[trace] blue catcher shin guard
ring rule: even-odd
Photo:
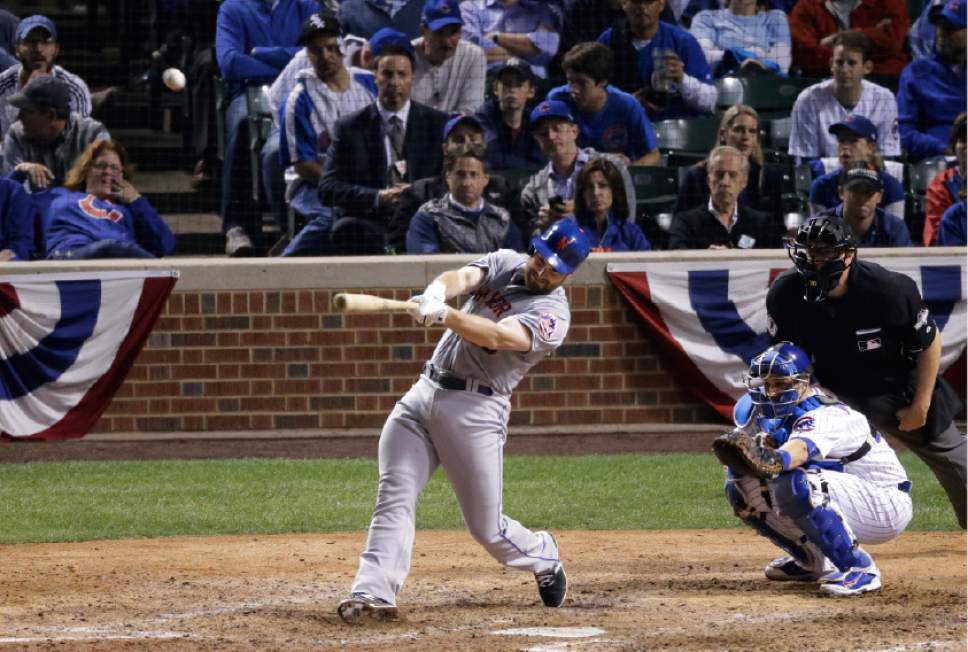
[[[742,492],[736,485],[735,480],[727,480],[725,487],[726,498],[733,509],[735,515],[760,535],[766,538],[789,554],[797,561],[807,568],[811,566],[816,562],[806,549],[801,545],[802,541],[798,541],[787,536],[771,526],[767,519],[772,512],[759,511],[748,504]]]
[[[840,571],[846,571],[854,567],[865,568],[873,564],[872,559],[858,545],[851,532],[839,513],[824,501],[824,505],[817,506],[813,504],[811,487],[806,473],[799,468],[782,474],[770,483],[774,503],[779,513],[788,516]]]

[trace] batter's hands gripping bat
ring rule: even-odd
[[[389,299],[367,294],[337,293],[333,298],[333,304],[336,311],[344,313],[399,312],[414,308],[418,305],[410,301],[404,301]]]

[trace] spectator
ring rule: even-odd
[[[698,42],[690,33],[679,27],[660,21],[659,17],[667,0],[620,0],[627,19],[622,26],[608,29],[599,36],[598,41],[608,46],[616,57],[615,86],[639,99],[653,121],[672,118],[688,117],[712,113],[715,109],[717,94],[709,65]]]
[[[485,201],[483,194],[489,180],[486,152],[482,147],[468,147],[449,152],[443,161],[448,192],[422,205],[410,222],[406,238],[408,254],[458,253],[488,253],[501,248],[524,252],[524,244],[521,233],[506,209]]]
[[[15,261],[30,261],[34,251],[36,209],[21,184],[7,178],[0,178],[0,262]]]
[[[432,176],[441,170],[442,150],[426,145],[443,131],[448,116],[410,99],[415,55],[413,46],[404,34],[392,29],[383,29],[373,35],[369,45],[376,60],[377,102],[338,121],[320,186],[322,204],[341,208],[348,216],[334,224],[331,240],[335,253],[375,253],[382,250],[387,225],[411,180]]]
[[[548,64],[558,51],[559,43],[560,14],[548,3],[537,0],[465,0],[462,4],[464,38],[480,46],[484,51],[487,59],[489,72],[495,72],[505,60],[514,57],[526,60],[536,76],[542,79],[548,78]]]
[[[563,65],[568,83],[549,92],[548,99],[564,102],[576,118],[579,126],[578,146],[618,155],[628,164],[639,165],[655,165],[660,161],[660,155],[651,124],[642,107],[634,97],[609,85],[613,64],[612,52],[602,43],[588,42],[577,45],[564,56]]]
[[[879,205],[886,212],[904,221],[905,193],[901,181],[883,169],[885,164],[877,152],[877,129],[868,119],[858,114],[852,114],[843,120],[830,126],[828,132],[837,138],[839,167],[814,179],[810,189],[809,198],[812,214],[820,213],[833,208],[840,203],[839,194],[840,174],[849,161],[865,160],[878,174],[882,187],[882,194]]]
[[[903,220],[885,212],[879,205],[884,186],[878,173],[866,160],[848,162],[840,172],[838,190],[842,203],[822,215],[839,217],[850,226],[860,246],[867,247],[887,247],[910,246],[911,240],[909,231]]]
[[[261,213],[250,199],[246,182],[250,178],[249,157],[244,147],[237,147],[247,116],[245,85],[253,83],[269,84],[278,76],[298,50],[297,42],[303,24],[319,7],[313,0],[278,0],[271,4],[257,0],[225,0],[219,10],[216,22],[216,57],[223,77],[229,84],[229,102],[225,114],[225,133],[220,207],[226,239],[226,254],[230,256],[245,256],[254,254],[253,235],[261,235]]]
[[[877,141],[883,155],[896,156],[901,154],[897,130],[897,104],[891,91],[864,79],[872,65],[868,48],[870,41],[862,34],[850,32],[837,35],[832,43],[833,47],[830,63],[832,78],[804,89],[797,98],[792,110],[789,153],[801,159],[807,159],[838,156],[837,141],[829,130],[830,125],[843,121],[851,115],[862,115],[876,126],[878,134]]]
[[[297,83],[280,111],[281,164],[287,171],[286,203],[308,223],[287,247],[282,256],[324,254],[333,223],[333,210],[320,202],[318,187],[335,124],[340,118],[370,105],[374,99],[370,91],[345,68],[340,49],[341,29],[334,13],[312,15],[304,24],[299,43],[304,45],[312,67],[297,74]]]
[[[406,238],[411,220],[420,207],[427,202],[444,196],[449,190],[446,176],[443,171],[438,175],[415,181],[403,194],[387,229],[386,244],[389,252],[403,252],[406,248]],[[444,127],[442,149],[444,159],[451,152],[467,149],[483,149],[485,141],[484,127],[476,117],[468,114],[460,114],[451,118]],[[483,197],[490,204],[508,209],[519,233],[527,227],[527,219],[522,217],[516,191],[505,178],[495,173],[489,172],[489,181],[483,191]]]
[[[596,158],[583,167],[577,178],[575,196],[575,220],[587,235],[593,251],[605,252],[644,251],[651,249],[651,244],[637,224],[625,216],[629,213],[622,175],[617,166],[606,158]]]
[[[192,177],[191,184],[196,190],[212,186],[218,163],[218,135],[216,131],[215,98],[215,79],[219,76],[214,50],[216,20],[219,6],[204,0],[193,1],[189,4],[192,20],[188,27],[191,50],[186,61],[185,114],[186,122],[183,129],[186,149],[193,155]]]
[[[747,183],[749,171],[749,159],[739,150],[730,146],[718,146],[711,151],[708,160],[708,182],[710,190],[710,198],[708,204],[674,215],[670,228],[668,248],[675,249],[779,248],[782,244],[783,228],[773,216],[745,206],[738,202],[739,195]]]
[[[968,214],[966,212],[965,196],[963,192],[960,199],[946,210],[941,220],[937,241],[937,246],[965,246],[968,242]]]
[[[20,21],[18,17],[6,10],[0,10],[0,72],[17,63],[17,59],[12,55],[16,39],[15,34]]]
[[[68,173],[64,187],[53,191],[55,196],[44,214],[44,225],[46,256],[50,259],[127,258],[152,258],[167,255],[174,249],[175,239],[169,227],[150,204],[127,179],[127,154],[119,142],[110,139],[93,142],[80,154]]]
[[[339,5],[338,18],[346,33],[369,39],[377,32],[385,28],[393,28],[402,32],[410,39],[416,38],[420,32],[421,13],[424,5],[424,0],[342,0]]]
[[[926,194],[926,212],[923,230],[923,241],[925,247],[934,243],[942,217],[949,207],[959,201],[960,194],[965,187],[966,171],[968,164],[968,127],[966,127],[966,115],[963,111],[956,120],[949,141],[949,152],[956,157],[956,162],[937,174],[928,186]]]
[[[904,48],[905,37],[910,24],[905,0],[799,0],[788,17],[793,44],[793,67],[805,76],[826,76],[828,62],[831,58],[836,37],[843,32],[861,33],[869,38],[872,44],[870,56],[872,60],[872,73],[880,75],[898,75],[909,60]]]
[[[510,58],[495,72],[493,80],[493,98],[487,101],[476,116],[484,128],[490,167],[494,169],[531,168],[543,165],[546,161],[531,131],[528,118],[529,104],[535,97],[536,88],[530,66],[521,59]]]
[[[55,64],[59,53],[59,45],[57,31],[53,21],[44,16],[34,15],[22,20],[18,25],[15,36],[14,52],[19,62],[0,73],[0,137],[5,136],[17,118],[17,108],[9,104],[9,98],[19,92],[35,78],[41,76],[53,76],[63,81],[68,89],[71,111],[85,117],[90,116],[92,108],[90,92],[84,81],[76,75]]]
[[[420,30],[422,36],[414,41],[416,60],[412,99],[445,113],[472,113],[478,110],[484,102],[486,59],[480,47],[461,38],[462,21],[458,0],[427,0],[423,10]]]
[[[933,7],[930,19],[936,28],[936,53],[928,58],[917,59],[905,68],[901,76],[897,98],[899,126],[902,146],[913,161],[943,154],[956,116],[965,110],[968,99],[966,92],[966,7],[964,0],[949,0],[946,5]]]
[[[786,14],[778,10],[768,10],[766,0],[729,0],[727,8],[701,11],[694,16],[689,31],[698,41],[709,64],[717,77],[736,72],[757,73],[766,72],[786,74],[791,64],[791,38]]]
[[[95,140],[111,137],[101,122],[70,111],[70,87],[58,77],[45,75],[34,79],[18,93],[9,97],[7,103],[19,110],[19,118],[8,131],[3,143],[4,171],[20,182],[28,181],[32,190],[37,191],[64,184],[66,174],[78,156]]]
[[[913,58],[929,57],[935,52],[935,29],[930,19],[930,15],[934,6],[945,4],[944,0],[925,0],[920,15],[913,22],[908,32],[908,41]]]
[[[780,222],[783,215],[782,191],[783,187],[783,171],[779,166],[765,163],[761,146],[761,123],[757,110],[745,105],[735,105],[725,112],[721,121],[718,134],[718,144],[734,147],[746,156],[749,163],[748,184],[741,192],[738,200],[740,204],[766,212],[774,216]],[[710,189],[708,179],[708,159],[688,168],[682,181],[674,212],[678,213],[708,204]]]
[[[600,153],[591,148],[578,149],[577,144],[578,126],[567,105],[559,101],[550,100],[541,103],[532,112],[530,118],[531,127],[542,151],[549,159],[549,163],[529,180],[521,194],[522,213],[528,221],[530,233],[538,232],[559,219],[574,214],[574,203],[576,179],[581,170],[590,160],[600,157],[606,157],[617,166],[622,175],[626,193],[627,219],[635,220],[635,194],[631,178],[621,157],[613,154]]]

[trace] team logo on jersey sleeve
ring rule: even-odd
[[[815,427],[815,419],[811,416],[803,416],[793,423],[792,432],[796,433],[809,432],[813,431]]]
[[[558,329],[560,320],[558,316],[552,313],[541,313],[539,320],[539,331],[541,338],[547,341],[551,341]]]

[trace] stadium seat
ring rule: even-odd
[[[946,168],[947,162],[943,155],[922,161],[916,164],[908,164],[905,168],[905,221],[911,234],[912,240],[916,243],[921,243],[923,236],[923,230],[926,208],[926,191],[931,182],[937,174]]]
[[[679,172],[678,168],[645,166],[630,166],[629,172],[632,179],[636,195],[637,213],[655,214],[671,211],[675,204],[679,189]]]
[[[717,109],[721,110],[725,110],[737,104],[743,104],[744,94],[744,87],[741,79],[734,77],[726,77],[716,80],[715,84],[718,93],[717,102]]]
[[[252,189],[252,197],[254,201],[259,202],[261,185],[260,176],[260,154],[272,128],[273,119],[268,85],[246,86],[246,100],[248,116],[248,131]]]
[[[810,78],[759,75],[741,78],[744,89],[743,96],[743,103],[752,106],[761,114],[761,118],[789,116],[791,110],[796,99],[802,90],[822,80]]]
[[[768,121],[768,136],[771,149],[779,151],[788,151],[792,120],[789,116],[784,118],[776,118]]]
[[[510,169],[493,170],[494,174],[504,177],[508,182],[510,187],[519,194],[527,184],[530,179],[538,170],[537,168],[508,168]]]
[[[659,148],[665,150],[679,150],[683,151],[708,153],[716,144],[720,120],[715,116],[686,119],[666,120],[653,123],[653,127]]]

